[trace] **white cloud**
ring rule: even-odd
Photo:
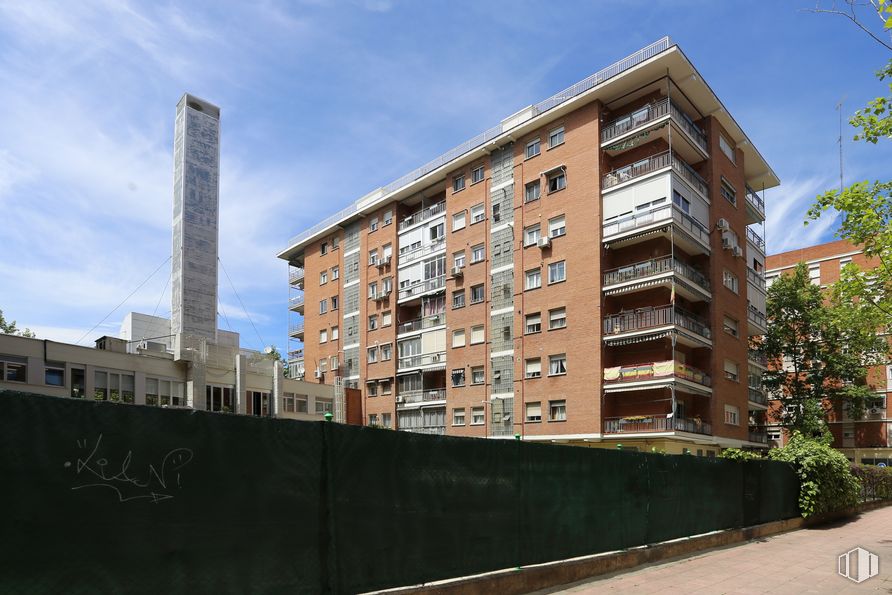
[[[828,212],[818,221],[805,225],[806,214],[817,195],[833,185],[833,178],[816,175],[803,178],[795,178],[776,189],[768,190],[765,197],[767,222],[765,228],[767,249],[769,254],[779,253],[816,244],[828,240],[829,233],[836,223],[836,215]]]

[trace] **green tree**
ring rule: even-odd
[[[866,383],[868,367],[884,362],[887,346],[885,340],[877,334],[877,311],[861,301],[843,299],[844,292],[835,289],[825,292],[811,283],[806,266],[801,262],[792,273],[779,276],[768,290],[767,303],[768,330],[758,348],[775,366],[763,374],[762,381],[768,391],[782,399],[786,407],[781,422],[788,430],[801,432],[804,436],[820,436],[827,433],[826,416],[828,409],[835,404],[845,405],[856,419],[863,416],[866,400],[875,393]]]
[[[22,330],[18,329],[16,321],[7,322],[3,315],[2,309],[0,310],[0,334],[5,334],[16,335],[29,338],[36,338],[36,335],[28,327]]]

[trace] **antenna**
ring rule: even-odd
[[[843,142],[842,129],[843,125],[842,120],[842,107],[847,96],[843,96],[835,107],[839,113],[839,134],[838,138],[839,150],[839,167],[840,189],[840,193],[842,193],[844,185],[843,180],[844,176],[843,153]]]

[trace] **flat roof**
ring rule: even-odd
[[[666,36],[546,99],[507,117],[498,125],[476,136],[402,177],[358,199],[350,205],[290,239],[286,248],[276,255],[280,259],[289,260],[302,252],[305,246],[389,203],[401,200],[444,179],[448,173],[483,155],[592,101],[599,100],[606,104],[621,97],[628,91],[668,75],[703,115],[716,117],[745,156],[745,176],[747,183],[758,189],[775,187],[780,183],[778,177],[680,48]]]

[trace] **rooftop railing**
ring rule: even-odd
[[[688,264],[669,255],[656,258],[629,264],[606,271],[603,275],[603,285],[607,286],[646,278],[673,271],[688,280],[709,291],[710,287],[708,278]]]
[[[642,106],[630,113],[615,119],[602,130],[601,137],[602,142],[607,142],[627,132],[643,127],[652,122],[670,114],[677,124],[689,134],[705,153],[707,149],[706,135],[696,126],[682,109],[678,107],[676,103],[667,98]]]
[[[640,309],[633,312],[627,312],[605,316],[603,327],[606,335],[638,331],[670,325],[677,325],[708,339],[711,335],[710,329],[707,323],[696,315],[692,314],[670,304],[658,307]]]
[[[674,377],[687,380],[705,386],[711,386],[711,377],[703,371],[683,363],[672,360],[644,363],[604,368],[604,383],[617,383],[656,380],[667,380]]]
[[[442,214],[445,212],[445,200],[434,205],[425,208],[410,215],[402,220],[399,224],[399,230],[402,231],[414,225]]]
[[[754,230],[747,226],[747,239],[757,247],[764,255],[765,249],[765,242]]]
[[[438,314],[419,318],[398,324],[397,333],[402,334],[435,327],[445,324],[445,313],[440,313]]]
[[[666,220],[667,221],[671,219],[682,228],[689,232],[692,236],[707,245],[709,244],[709,230],[698,221],[673,204],[659,206],[645,212],[636,213],[621,218],[605,221],[602,234],[605,239],[623,233]]]
[[[710,424],[697,419],[666,417],[666,413],[649,415],[605,418],[604,423],[604,434],[638,433],[680,431],[709,435],[712,433]]]
[[[532,106],[532,118],[539,115],[579,95],[672,47],[671,39],[666,36],[605,68],[568,88]],[[406,186],[461,156],[495,139],[514,126],[504,126],[500,124],[478,135],[385,186],[381,190],[384,197]],[[349,206],[289,240],[290,247],[301,243],[359,211],[359,206],[363,201],[357,201]]]

